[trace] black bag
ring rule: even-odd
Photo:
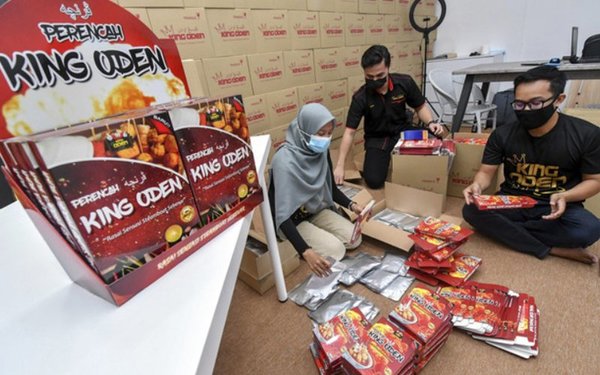
[[[511,89],[502,91],[495,94],[492,103],[497,106],[497,121],[496,126],[498,127],[508,123],[514,122],[518,121],[516,115],[512,107],[512,103],[514,100],[514,91]],[[485,127],[491,127],[492,123],[492,119],[488,119]]]
[[[600,34],[597,34],[590,37],[585,41],[582,53],[582,58],[578,61],[584,63],[587,62],[600,62]]]

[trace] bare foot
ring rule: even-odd
[[[582,248],[564,248],[554,247],[550,250],[550,254],[556,256],[565,258],[577,261],[588,264],[593,264],[598,263],[598,257],[594,254],[587,250]]]

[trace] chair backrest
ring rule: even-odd
[[[452,78],[452,74],[450,71],[435,69],[428,73],[429,80],[440,103],[444,109],[448,108],[452,111],[456,109],[457,105],[457,101],[455,95],[454,86]]]

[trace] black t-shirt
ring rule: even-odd
[[[515,123],[505,125],[496,129],[491,135],[485,148],[482,163],[492,165],[504,164],[505,181],[501,184],[501,191],[506,194],[519,195],[528,195],[536,199],[548,200],[551,194],[571,189],[582,181],[582,174],[600,174],[600,128],[584,120],[559,113],[559,118],[555,127],[548,133],[541,137],[533,137],[522,127]]]
[[[364,85],[353,95],[346,122],[346,126],[350,128],[357,129],[362,118],[364,115],[365,121],[365,139],[374,138],[393,137],[398,135],[402,131],[412,127],[407,123],[406,110],[406,104],[413,108],[417,108],[425,103],[425,99],[414,80],[407,74],[390,74],[391,79],[388,80],[389,90],[384,96],[372,90],[368,90]]]

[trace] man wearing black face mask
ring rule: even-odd
[[[402,74],[390,74],[389,69],[391,58],[388,49],[381,45],[374,45],[366,50],[362,56],[361,63],[365,76],[365,84],[353,96],[346,122],[346,128],[341,145],[337,164],[334,171],[335,182],[340,185],[344,181],[344,162],[353,140],[355,132],[362,118],[365,118],[364,126],[365,132],[365,157],[363,169],[363,177],[367,185],[372,188],[380,188],[384,183],[387,176],[391,151],[398,140],[402,131],[411,129],[415,129],[408,121],[406,114],[406,105],[414,108],[419,118],[433,134],[440,135],[443,131],[443,127],[434,120],[431,113],[425,104],[425,99],[414,81],[410,76]]]
[[[541,259],[549,254],[591,264],[598,262],[598,257],[585,249],[600,239],[600,220],[582,207],[582,201],[600,192],[600,128],[583,120],[559,113],[556,108],[564,101],[565,75],[555,68],[545,66],[532,69],[516,78],[514,82],[515,100],[512,104],[519,122],[500,127],[491,134],[485,149],[482,164],[471,185],[464,190],[466,204],[463,209],[463,218],[480,232],[515,250],[536,256]],[[501,163],[504,163],[505,180],[501,186],[500,194],[531,196],[539,203],[532,208],[479,211],[473,203],[473,198],[487,188]]]

